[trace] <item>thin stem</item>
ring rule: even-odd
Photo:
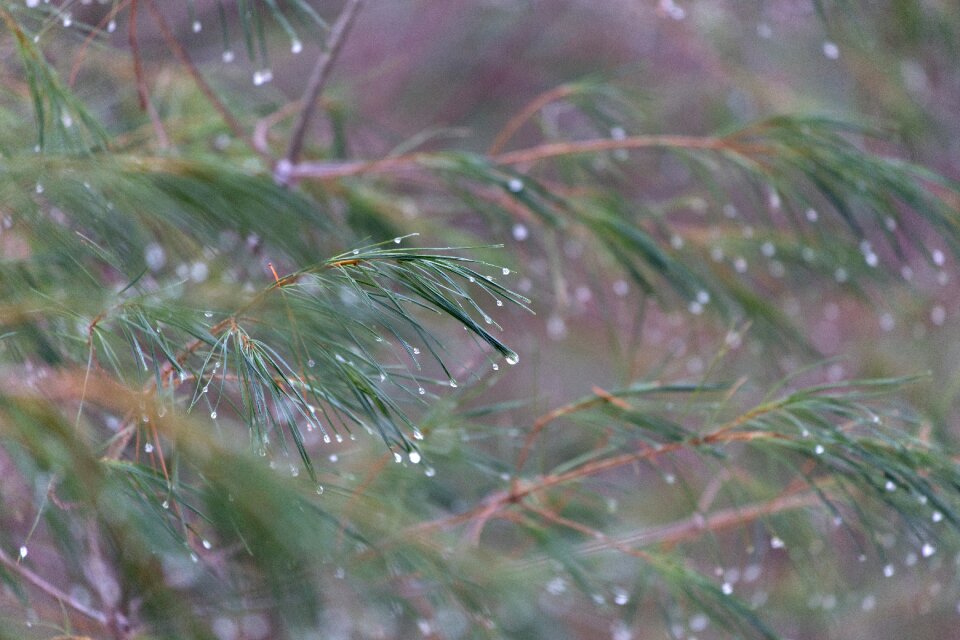
[[[158,147],[162,150],[168,149],[170,145],[169,139],[159,115],[151,101],[143,68],[142,58],[137,33],[138,0],[131,0],[128,33],[128,39],[132,54],[136,84],[141,109],[147,113],[156,136]]]
[[[45,579],[12,558],[0,548],[0,563],[43,592],[81,614],[95,621],[104,626],[108,625],[109,619],[107,614],[84,604],[45,580]]]
[[[529,103],[517,114],[512,118],[508,122],[496,137],[488,150],[488,155],[495,155],[501,151],[506,144],[529,119],[550,103],[570,95],[576,91],[576,84],[558,86],[541,94]]]
[[[293,130],[284,159],[287,168],[296,163],[300,157],[306,133],[317,106],[317,100],[329,77],[331,68],[341,49],[360,9],[364,0],[347,0],[330,33],[325,50],[319,56],[308,80],[306,89],[301,100],[302,110]]]
[[[185,49],[176,37],[167,21],[152,0],[145,0],[147,6],[159,29],[164,40],[195,82],[197,86],[237,138],[246,142],[254,151],[258,151],[255,146],[248,138],[241,124],[231,112],[226,107],[203,77]]]

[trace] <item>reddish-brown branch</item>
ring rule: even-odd
[[[123,0],[121,2],[112,7],[110,11],[102,18],[95,29],[91,29],[77,53],[74,59],[68,79],[68,86],[73,87],[75,83],[81,65],[85,59],[85,54],[89,46],[111,20],[114,20],[116,16],[130,4],[132,0]]]
[[[283,161],[288,168],[297,162],[302,150],[306,133],[317,106],[317,100],[328,79],[333,63],[337,57],[358,14],[364,0],[347,0],[331,30],[324,50],[318,58],[308,80],[301,102],[302,110],[293,130]]]
[[[237,139],[245,141],[251,149],[259,153],[252,141],[249,140],[241,124],[218,97],[199,71],[186,50],[176,37],[165,17],[152,0],[144,0],[166,43],[194,81],[198,88],[218,113]],[[133,0],[134,4],[138,0]]]
[[[131,48],[136,85],[141,109],[147,113],[156,136],[158,145],[161,150],[169,148],[170,142],[162,122],[150,98],[149,91],[144,73],[142,57],[137,34],[138,0],[131,0],[128,33],[129,44]]]
[[[507,143],[527,121],[548,104],[572,94],[576,91],[576,85],[561,85],[539,95],[512,118],[508,122],[495,138],[488,150],[488,155],[494,156],[501,151]]]

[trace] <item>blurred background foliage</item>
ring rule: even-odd
[[[309,1],[0,0],[0,497],[0,638],[188,638],[715,638],[950,637],[958,616],[960,292],[959,7],[945,0],[707,2],[540,0]]]

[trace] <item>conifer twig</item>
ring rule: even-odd
[[[348,0],[331,29],[326,46],[317,59],[301,101],[302,110],[293,130],[284,158],[278,165],[275,177],[281,182],[285,183],[288,177],[279,169],[284,166],[287,170],[298,161],[302,148],[307,129],[314,114],[319,96],[328,79],[332,64],[338,55],[362,5],[364,0]]]

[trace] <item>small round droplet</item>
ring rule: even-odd
[[[529,231],[527,227],[522,224],[518,223],[513,226],[512,231],[513,238],[517,241],[525,241],[529,236]]]
[[[22,559],[26,558],[29,552],[28,548],[25,545],[20,547],[19,552],[19,557]]]
[[[199,20],[195,20],[192,24],[192,30],[194,33],[198,33],[202,31],[202,24]]]
[[[515,193],[519,193],[524,189],[524,185],[523,181],[517,178],[514,178],[508,181],[507,187],[510,192]]]
[[[933,545],[929,543],[925,543],[921,549],[921,554],[924,558],[928,558],[936,553],[936,549]]]
[[[451,388],[456,388],[458,387],[458,383],[453,379],[451,378],[448,383]]]
[[[323,485],[319,483],[316,487],[316,491],[317,495],[321,495],[323,494],[325,490]]]
[[[202,545],[204,549],[209,550],[212,548],[212,544],[209,540],[205,539],[202,539]]]
[[[168,500],[164,500],[161,505],[163,509],[169,509],[169,502]]]
[[[505,276],[510,274],[511,272],[509,268],[504,267],[503,269],[502,267],[502,274],[505,275]]]
[[[303,45],[301,41],[296,39],[291,42],[291,48],[290,46],[291,53],[295,54],[299,54],[303,49]]]
[[[418,386],[418,394],[421,395],[425,395],[426,391],[421,385],[419,388]]]
[[[519,356],[515,353],[511,352],[505,356],[505,361],[510,365],[516,365],[519,361]]]
[[[825,448],[821,445],[819,444],[815,446],[814,451],[816,455],[821,455],[825,452]]]
[[[396,463],[402,463],[403,459],[402,455],[398,452],[394,452],[394,458]]]
[[[222,53],[222,61],[225,63],[232,63],[235,58],[235,53],[231,50],[227,50]]]
[[[828,59],[835,60],[839,58],[840,53],[838,45],[836,43],[829,41],[824,42],[822,47],[823,53]]]
[[[154,445],[150,443],[146,443],[144,446],[144,452],[148,454],[152,453],[154,450]]]
[[[422,458],[420,453],[416,451],[411,451],[408,455],[409,461],[413,464],[419,464]]]
[[[215,410],[210,413],[210,418],[215,420],[218,416],[218,414],[216,410]]]

